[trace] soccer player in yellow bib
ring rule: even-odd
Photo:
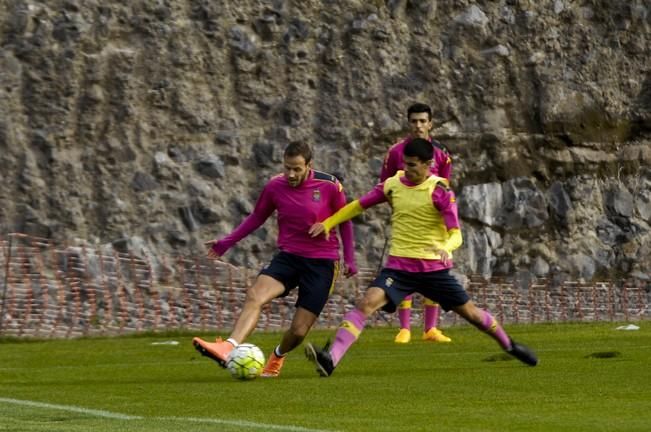
[[[438,177],[442,177],[449,181],[452,168],[452,161],[449,151],[446,146],[437,141],[430,136],[430,132],[433,126],[432,117],[432,110],[429,105],[421,103],[414,103],[408,107],[407,112],[409,135],[392,145],[386,154],[380,174],[380,182],[383,182],[404,168],[403,151],[406,144],[413,139],[420,138],[428,140],[433,148],[433,161],[429,168],[430,173]],[[425,298],[423,302],[423,340],[441,343],[451,342],[451,338],[443,334],[437,326],[439,321],[440,307],[437,303]],[[413,296],[407,295],[398,307],[398,314],[400,330],[393,340],[397,343],[409,343],[411,339],[411,313]]]
[[[305,352],[308,359],[315,363],[320,376],[330,376],[349,348],[359,337],[369,316],[381,308],[392,313],[405,296],[417,292],[441,305],[444,310],[451,310],[494,339],[508,353],[527,365],[534,366],[539,362],[535,353],[524,345],[513,341],[490,313],[476,306],[460,283],[448,272],[452,267],[452,252],[462,244],[462,240],[454,192],[450,190],[445,179],[431,174],[429,169],[433,156],[432,144],[425,139],[415,138],[404,146],[404,170],[376,186],[372,191],[347,205],[323,221],[312,225],[309,232],[312,237],[327,236],[334,227],[359,215],[367,208],[387,201],[392,208],[391,223],[392,227],[391,248],[384,266],[355,308],[345,315],[336,333],[332,346],[318,347],[311,343],[306,344]]]

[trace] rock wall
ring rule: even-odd
[[[229,232],[251,210],[263,182],[279,171],[283,147],[291,140],[306,140],[316,146],[316,168],[341,174],[351,197],[365,192],[375,183],[386,148],[406,131],[405,108],[414,101],[429,102],[435,109],[436,136],[454,152],[453,185],[458,195],[466,242],[455,258],[464,273],[507,274],[523,271],[543,275],[564,273],[584,278],[628,275],[648,280],[651,261],[651,11],[648,1],[566,0],[437,1],[395,0],[378,1],[190,0],[124,1],[70,0],[0,0],[0,232],[19,231],[59,240],[79,238],[95,245],[156,253],[203,253],[202,242]],[[388,209],[373,209],[356,222],[360,264],[377,265],[383,250]],[[258,267],[274,249],[275,224],[271,221],[228,253],[230,263]]]

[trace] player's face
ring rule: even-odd
[[[292,157],[286,157],[284,160],[284,174],[289,184],[293,187],[297,187],[306,179],[308,174],[311,167],[311,163],[306,163],[303,156],[294,156]]]
[[[432,122],[429,118],[429,113],[423,112],[421,113],[411,113],[408,118],[411,135],[415,138],[420,138],[427,139],[429,136],[429,132],[432,127]]]
[[[430,167],[432,160],[424,162],[417,157],[404,156],[404,169],[406,178],[411,182],[415,184],[420,184],[428,178],[430,174]]]

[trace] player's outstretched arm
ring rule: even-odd
[[[212,258],[218,258],[224,255],[226,251],[232,247],[242,239],[247,236],[261,226],[271,215],[275,211],[275,207],[269,191],[269,182],[263,190],[252,213],[245,218],[236,229],[222,239],[206,242],[205,245],[211,247],[207,255]]]
[[[309,231],[310,237],[317,237],[318,235],[325,234],[328,238],[330,230],[338,225],[351,219],[364,212],[359,200],[354,200],[323,221],[313,224]]]

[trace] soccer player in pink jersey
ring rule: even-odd
[[[305,351],[307,358],[315,363],[319,374],[326,377],[331,375],[347,351],[359,337],[369,316],[381,308],[392,313],[406,295],[417,292],[437,302],[446,310],[452,310],[470,323],[490,336],[508,353],[527,365],[534,366],[539,362],[535,353],[525,346],[512,340],[491,314],[475,305],[459,282],[448,272],[452,267],[452,251],[461,246],[462,240],[454,192],[448,188],[447,181],[443,178],[432,175],[429,169],[433,156],[433,148],[426,139],[415,138],[404,146],[404,170],[376,186],[372,191],[350,203],[330,217],[310,227],[310,234],[316,239],[327,237],[330,230],[339,224],[351,219],[370,207],[387,201],[392,209],[391,223],[392,229],[390,253],[384,266],[354,309],[346,313],[336,333],[334,343],[321,348],[310,343],[306,344]]]
[[[284,151],[284,173],[271,178],[264,187],[253,211],[235,230],[221,240],[213,242],[208,255],[213,258],[219,258],[232,246],[262,225],[276,211],[279,231],[277,241],[279,251],[267,266],[262,269],[255,282],[248,290],[243,308],[229,337],[225,341],[218,337],[215,342],[207,342],[195,336],[192,343],[199,352],[225,367],[228,355],[232,349],[245,340],[255,329],[263,306],[275,298],[288,295],[291,290],[298,287],[296,310],[290,327],[284,334],[280,344],[273,350],[262,373],[262,377],[277,377],[280,373],[286,354],[301,344],[325,305],[332,290],[339,271],[339,241],[337,236],[322,237],[316,241],[309,236],[310,225],[329,216],[347,204],[341,183],[334,176],[313,169],[312,151],[308,145],[303,143],[291,143]],[[341,224],[339,231],[343,245],[345,274],[348,278],[357,272],[354,255],[354,245],[352,223]]]
[[[380,175],[380,181],[382,182],[393,176],[404,167],[403,151],[406,144],[415,138],[422,138],[431,142],[433,149],[433,162],[430,166],[431,174],[444,178],[449,181],[451,172],[452,162],[448,149],[429,135],[432,128],[432,111],[430,106],[422,103],[416,103],[408,107],[407,114],[410,134],[395,144],[387,151]],[[425,297],[423,318],[424,322],[422,340],[444,343],[451,342],[451,338],[443,334],[437,327],[440,315],[440,305]],[[411,339],[411,314],[413,295],[407,295],[398,307],[398,314],[400,329],[394,340],[397,343],[409,343]]]

